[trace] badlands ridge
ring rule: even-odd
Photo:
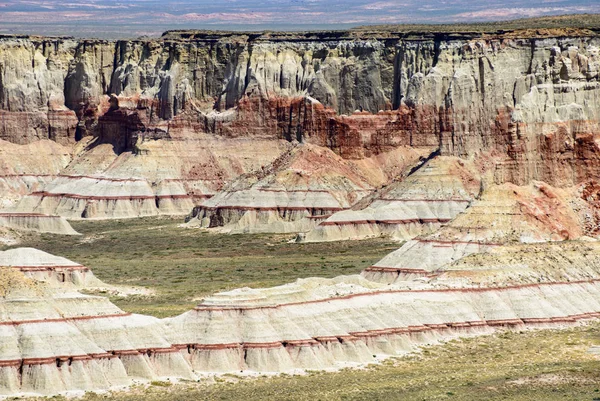
[[[388,276],[368,280],[373,273],[365,270],[362,276],[342,276],[332,279],[300,279],[291,284],[265,289],[238,289],[208,297],[194,309],[175,317],[163,319],[123,312],[103,297],[80,294],[77,289],[102,285],[86,267],[27,247],[0,252],[2,271],[0,307],[2,319],[0,326],[0,394],[50,394],[114,388],[141,381],[171,378],[203,380],[206,376],[227,373],[295,373],[308,369],[333,369],[375,362],[383,358],[416,351],[418,346],[461,337],[493,333],[497,330],[566,327],[600,316],[600,246],[598,242],[570,241],[561,243],[504,246],[439,267],[427,277],[396,279],[390,285]]]
[[[24,230],[77,236],[66,219],[106,219],[166,215],[186,216],[186,228],[233,233],[272,232],[298,234],[296,241],[334,241],[386,236],[405,243],[357,276],[303,280],[267,289],[241,289],[215,294],[182,315],[165,319],[126,313],[102,297],[81,294],[78,290],[105,287],[86,266],[36,250],[20,248],[0,252],[0,395],[43,394],[105,389],[165,377],[192,379],[229,372],[274,373],[353,366],[417,350],[419,345],[508,329],[565,327],[600,316],[600,185],[600,37],[592,29],[464,34],[402,32],[370,30],[290,34],[282,33],[168,32],[158,40],[111,41],[7,36],[0,38],[0,241],[13,245]]]

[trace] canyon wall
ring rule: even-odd
[[[134,177],[149,181],[155,192],[146,195],[151,203],[133,214],[183,213],[214,194],[236,177],[272,162],[291,144],[304,142],[328,148],[346,160],[366,160],[404,147],[475,160],[489,174],[493,185],[509,182],[524,186],[536,179],[561,188],[581,184],[598,175],[598,146],[595,139],[600,132],[600,38],[593,31],[517,31],[494,34],[424,34],[350,30],[345,32],[295,33],[224,33],[188,31],[168,32],[157,40],[100,41],[29,37],[4,37],[0,39],[0,139],[16,144],[27,144],[48,138],[72,149],[75,154],[65,174],[125,178]],[[44,196],[59,184],[50,183],[24,211],[58,212],[44,204]],[[163,180],[183,180],[173,199],[163,202]],[[94,217],[87,207],[68,204],[73,216]],[[395,170],[381,185],[406,172],[389,163],[379,168]],[[99,217],[110,217],[115,206],[103,205]],[[73,190],[66,195],[88,202],[86,195]],[[244,158],[229,151],[243,142]]]
[[[533,153],[567,153],[573,160],[590,151],[587,136],[598,131],[599,103],[599,39],[595,37],[537,37],[533,34],[454,38],[443,34],[409,38],[380,33],[355,33],[351,31],[316,34],[217,34],[186,32],[168,32],[161,40],[109,41],[4,37],[0,42],[0,107],[2,114],[0,138],[20,144],[43,138],[65,143],[93,133],[115,144],[119,150],[132,149],[131,137],[166,138],[183,127],[228,136],[263,136],[287,139],[307,139],[336,149],[350,157],[360,157],[364,152],[347,150],[358,145],[375,151],[404,144],[413,146],[438,145],[444,154],[462,156],[482,151],[501,150],[518,164],[524,157],[535,164],[523,167],[524,177],[512,176],[508,165],[503,180],[542,179],[546,171],[536,168]],[[557,163],[567,163],[565,154]]]

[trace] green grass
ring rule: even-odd
[[[177,315],[195,306],[200,298],[215,292],[248,286],[254,288],[284,284],[301,277],[333,277],[343,274],[356,274],[400,245],[384,239],[330,243],[303,244],[287,243],[294,236],[286,235],[231,235],[213,234],[194,229],[179,228],[182,219],[156,218],[124,220],[72,222],[73,227],[84,236],[78,237],[47,235],[28,235],[19,246],[31,246],[78,262],[91,268],[97,277],[109,284],[147,287],[156,290],[156,296],[111,297],[112,301],[126,311],[163,317]]]
[[[87,394],[83,399],[87,401],[108,400],[129,401],[142,399],[152,401],[215,400],[309,400],[458,400],[462,401],[483,400],[511,400],[518,401],[549,400],[600,400],[600,359],[588,352],[589,346],[600,344],[599,323],[569,330],[510,332],[450,342],[444,345],[426,347],[422,353],[395,359],[364,369],[346,369],[335,373],[313,372],[303,376],[282,375],[274,377],[241,379],[237,377],[225,377],[210,385],[199,383],[185,383],[174,386],[139,386],[127,393]]]

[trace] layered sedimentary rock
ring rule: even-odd
[[[18,145],[0,139],[0,208],[13,208],[23,196],[35,191],[39,191],[68,165],[72,157],[70,148],[60,145],[53,141],[43,140],[24,145]]]
[[[56,394],[62,392],[96,390],[132,384],[132,378],[150,378],[166,376],[190,377],[191,373],[183,358],[165,340],[160,321],[154,318],[125,313],[110,303],[106,298],[82,295],[78,293],[52,290],[25,277],[15,269],[5,268],[2,272],[2,296],[0,300],[2,319],[0,338],[2,345],[0,391],[2,395],[23,394]]]
[[[29,249],[0,252],[0,290],[0,393],[6,395],[93,390],[166,377],[193,378],[226,372],[295,372],[302,369],[336,368],[412,351],[419,345],[509,328],[560,327],[600,316],[600,245],[586,236],[598,236],[600,188],[596,185],[600,107],[599,39],[587,31],[552,36],[519,32],[485,37],[352,32],[314,34],[217,34],[190,32],[170,33],[159,40],[109,41],[1,37],[0,43],[0,194],[4,206],[15,206],[17,211],[57,214],[71,218],[107,218],[188,213],[194,206],[198,223],[231,231],[303,231],[319,220],[326,220],[306,236],[308,240],[357,238],[385,234],[402,240],[417,236],[358,276],[304,280],[271,289],[240,289],[207,297],[193,310],[165,320],[125,313],[104,298],[81,295],[71,287],[95,286],[96,280],[85,266]]]
[[[4,251],[0,251],[0,267],[14,269],[22,272],[25,276],[38,281],[46,283],[51,286],[85,288],[106,288],[108,286],[96,278],[89,268],[65,258],[49,254],[45,252],[32,248],[17,248]]]
[[[136,217],[157,215],[161,212],[168,214],[183,214],[194,206],[191,195],[186,192],[181,184],[173,183],[165,195],[160,194],[160,187],[155,190],[147,180],[132,178],[117,178],[98,176],[60,176],[45,186],[43,191],[32,192],[23,199],[18,206],[18,210],[31,210],[57,214],[71,218],[117,218]]]
[[[266,149],[261,155],[255,155],[254,146],[260,146],[261,141],[240,140],[233,142],[224,142],[203,135],[192,143],[177,141],[162,143],[158,140],[138,143],[138,155],[127,151],[116,156],[110,144],[100,144],[77,156],[66,169],[43,185],[25,195],[15,208],[22,212],[31,211],[39,213],[57,214],[71,219],[88,218],[121,218],[157,215],[161,214],[180,215],[188,214],[192,208],[211,196],[227,182],[241,174],[255,169],[275,158],[287,147],[286,143],[263,143]]]
[[[296,369],[322,369],[354,362],[369,363],[380,357],[411,352],[419,345],[462,336],[490,333],[497,328],[553,327],[572,324],[579,320],[598,317],[598,284],[594,282],[583,282],[510,287],[505,289],[460,289],[385,290],[365,292],[359,287],[356,293],[339,298],[311,299],[289,303],[262,305],[247,301],[241,303],[234,298],[231,305],[201,305],[195,310],[167,323],[176,329],[176,340],[195,344],[190,353],[193,368],[202,371],[230,371],[247,370],[263,372],[292,371]],[[211,336],[221,340],[211,341]]]
[[[330,241],[352,239],[359,239],[384,235],[399,240],[404,240],[435,231],[464,211],[479,194],[481,186],[480,172],[461,159],[448,157],[435,157],[405,179],[399,178],[373,196],[356,205],[352,210],[341,211],[326,219],[299,240],[306,241]]]
[[[9,194],[11,203],[26,190],[35,193],[35,201],[23,203],[22,211],[50,209],[81,217],[116,217],[183,212],[215,193],[237,177],[273,162],[293,141],[304,142],[328,148],[345,160],[366,160],[391,154],[398,148],[438,149],[441,155],[489,160],[484,168],[493,173],[494,184],[510,182],[524,186],[536,179],[560,188],[578,185],[597,175],[597,137],[600,105],[598,38],[590,31],[541,32],[527,31],[483,35],[405,34],[362,30],[331,33],[268,34],[171,32],[159,40],[111,41],[5,37],[1,39],[0,139],[23,146],[47,139],[66,146],[73,157],[68,168],[50,169],[7,184],[18,188]],[[109,191],[108,199],[96,199],[81,189],[71,189],[61,197],[54,190],[62,181],[47,183],[47,175],[145,179],[154,193]],[[175,189],[167,183],[182,180]],[[244,156],[230,150],[239,148]]]
[[[430,235],[424,236],[408,241],[399,249],[391,253],[375,264],[363,271],[363,275],[371,280],[386,282],[400,281],[413,276],[429,276],[437,274],[439,270],[457,260],[474,253],[487,252],[503,244],[518,243],[528,243],[576,239],[590,233],[582,230],[584,217],[581,212],[586,210],[585,201],[575,195],[579,192],[575,189],[563,190],[551,187],[543,183],[537,182],[527,187],[505,184],[487,189],[482,194],[482,198],[474,201],[472,205],[448,224]]]
[[[424,153],[408,148],[399,148],[383,157],[373,157],[357,161],[344,159],[327,148],[308,144],[300,144],[256,173],[243,175],[214,196],[195,209],[190,217],[190,224],[208,228],[213,227],[222,227],[220,231],[233,232],[304,232],[312,228],[336,212],[347,209],[390,179],[390,173],[407,170],[415,165]]]
[[[1,264],[12,266],[0,269],[2,324],[0,362],[0,391],[5,395],[29,393],[46,395],[69,391],[96,390],[131,384],[135,380],[149,380],[168,377],[194,379],[206,374],[233,372],[297,372],[304,369],[321,369],[368,363],[390,356],[415,351],[419,345],[508,329],[565,327],[600,315],[598,242],[574,242],[503,247],[486,254],[470,256],[450,265],[430,280],[409,280],[390,285],[369,281],[359,276],[343,276],[333,279],[302,279],[287,285],[266,289],[240,289],[208,297],[193,310],[176,317],[163,320],[125,313],[101,297],[86,296],[57,287],[51,289],[47,280],[26,268],[43,261],[48,265],[66,264],[62,268],[78,269],[81,265],[29,249],[12,250],[0,254]],[[23,274],[42,279],[45,283],[26,278]]]
[[[79,235],[71,226],[64,217],[53,215],[49,215],[34,213],[27,213],[5,212],[0,211],[0,227],[12,229],[18,231],[31,231],[43,233],[47,233],[67,235]]]

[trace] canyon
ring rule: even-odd
[[[0,242],[14,247],[27,231],[64,236],[74,243],[85,240],[67,221],[127,219],[157,216],[179,216],[182,231],[234,234],[287,233],[294,244],[359,240],[384,237],[398,242],[398,248],[358,274],[327,278],[305,278],[277,287],[229,289],[203,298],[193,310],[163,319],[125,312],[105,297],[79,291],[115,289],[96,278],[88,267],[32,248],[0,250],[0,395],[44,395],[106,389],[166,378],[198,380],[226,373],[287,373],[358,366],[419,350],[419,346],[500,331],[571,327],[600,317],[600,186],[600,31],[591,29],[536,29],[462,33],[365,28],[330,32],[240,32],[168,31],[159,39],[109,40],[0,36]]]
[[[159,40],[111,41],[24,37],[2,38],[1,120],[3,205],[18,212],[62,215],[69,218],[111,218],[190,214],[206,227],[229,226],[234,231],[247,230],[259,219],[263,231],[310,231],[327,216],[360,205],[359,200],[393,182],[402,180],[424,162],[437,157],[457,157],[472,163],[483,188],[506,183],[526,185],[537,179],[555,187],[582,191],[596,171],[598,115],[598,40],[595,32],[587,30],[545,31],[479,35],[428,34],[358,31],[293,34],[277,33],[253,34],[172,31]],[[325,177],[309,149],[317,151],[341,178]],[[414,196],[426,199],[436,196],[423,192]],[[437,191],[424,182],[423,191]]]

